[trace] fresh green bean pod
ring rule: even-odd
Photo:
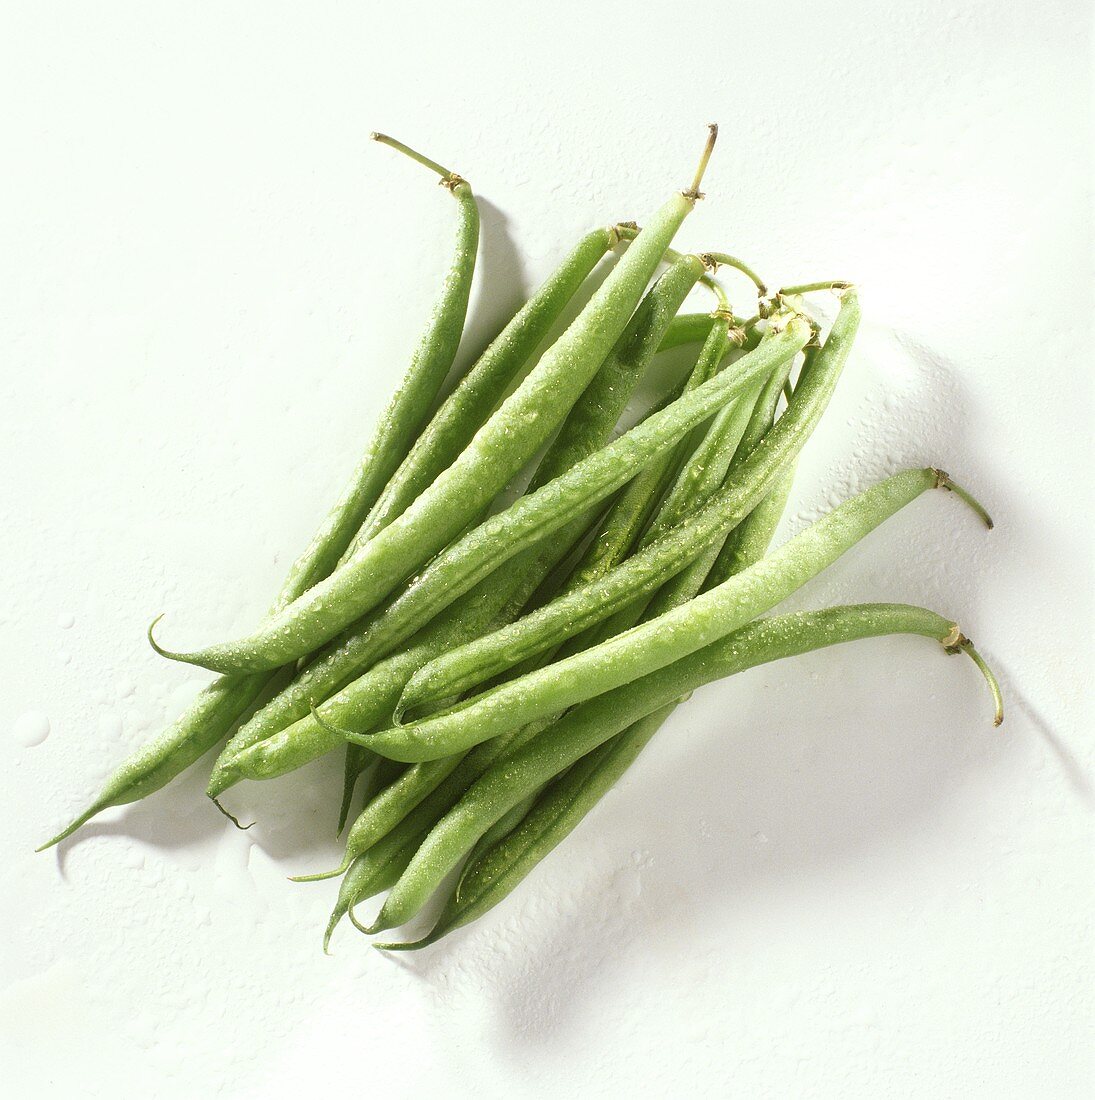
[[[473,279],[479,231],[479,215],[475,198],[467,182],[400,144],[391,143],[440,174],[458,204],[457,234],[450,267],[402,384],[376,428],[373,437],[346,489],[300,557],[295,561],[269,613],[275,617],[332,570],[358,530],[397,465],[407,453],[454,360],[463,328]],[[134,802],[160,789],[225,738],[245,714],[275,681],[272,669],[256,675],[222,675],[203,689],[182,715],[157,738],[135,751],[111,776],[93,803],[39,851],[58,843],[104,809]]]
[[[678,228],[695,205],[696,188],[670,197],[632,244],[574,322],[545,353],[530,374],[479,431],[465,450],[398,518],[364,544],[348,562],[244,638],[184,654],[157,648],[167,656],[224,672],[260,671],[307,656],[374,608],[453,539],[476,517],[554,432],[621,335]]]
[[[640,720],[577,763],[573,768],[578,774],[567,780],[567,791],[549,795],[572,811],[577,806],[589,807],[616,781],[676,705],[672,703],[653,715]],[[726,572],[724,579],[759,561],[767,551],[783,512],[794,471],[784,476],[768,496],[730,535],[736,549],[721,562]],[[511,832],[526,816],[536,799],[535,794],[510,810],[477,841],[469,856],[448,908],[457,907],[464,901],[464,883],[475,870],[478,857]],[[651,617],[695,594],[703,583],[704,574],[693,566],[669,582],[670,594],[664,608],[650,607],[646,614]],[[493,896],[494,905],[569,829],[564,818],[558,823],[564,831],[548,847],[521,849],[524,861]],[[766,387],[753,413],[749,428],[755,430],[755,420],[762,418],[771,426],[775,405],[765,400],[778,379],[774,377]],[[464,920],[446,925],[444,915],[425,943],[471,919],[477,913],[473,912]],[[472,752],[472,756],[493,744],[488,742]],[[555,821],[557,816],[549,811],[543,819]],[[505,865],[495,857],[495,868]],[[556,775],[553,786],[561,781]],[[661,600],[663,589],[656,599]]]
[[[550,725],[550,720],[528,725],[492,742],[479,745],[462,756],[457,767],[433,790],[413,807],[386,833],[330,874],[307,876],[303,881],[323,879],[345,872],[336,904],[327,927],[324,942],[325,949],[337,924],[355,905],[393,884],[387,877],[393,867],[398,866],[397,879],[437,821],[453,807],[473,784],[508,751],[515,751],[533,739]]]
[[[370,663],[381,659],[431,618],[428,614],[401,618],[402,604],[394,603],[374,629],[355,632],[328,662],[321,660],[305,670],[241,730],[223,752],[210,780],[209,793],[214,797],[244,775],[252,778],[269,777],[274,744],[249,755],[261,763],[262,774],[247,771],[243,754],[297,722],[292,737],[279,737],[276,749],[282,773],[339,744],[309,713],[315,700],[327,700],[336,692],[342,697],[320,708],[322,717],[339,725],[352,714],[355,725],[364,719],[359,700],[367,695],[366,713],[374,724],[389,720],[399,692],[390,700],[388,687],[402,674],[402,688],[418,655],[430,650],[434,655],[515,617],[546,574],[586,532],[597,513],[588,509],[575,516],[554,538],[531,545],[499,577],[489,576],[451,608],[410,653],[374,666],[347,696],[347,683]],[[644,298],[625,331],[573,409],[539,465],[530,487],[531,493],[558,477],[605,444],[677,309],[704,270],[695,257],[683,256],[674,261]],[[445,581],[441,590],[448,599],[460,594]]]
[[[915,469],[895,475],[842,504],[759,563],[687,603],[599,645],[504,684],[434,716],[374,734],[347,734],[381,755],[408,761],[425,761],[447,755],[544,716],[554,714],[673,661],[740,627],[794,592],[890,516],[930,488],[951,485],[948,476],[935,469]]]
[[[541,787],[509,810],[483,834],[471,849],[453,893],[458,900],[463,890],[465,872],[473,868],[481,856],[503,840],[518,828],[532,810],[545,788]],[[568,770],[563,775],[569,774]]]
[[[737,364],[734,376],[717,376],[559,476],[491,518],[437,556],[410,586],[380,613],[352,630],[318,656],[256,721],[263,723],[265,736],[306,714],[312,701],[329,697],[356,675],[417,632],[449,604],[494,573],[504,562],[539,544],[582,517],[652,455],[670,446],[685,433],[759,378],[767,375],[777,362],[794,354],[808,336],[807,327],[794,322],[783,332],[769,337]],[[249,743],[263,738],[246,727],[238,735]]]
[[[540,465],[533,480],[533,489],[555,477],[604,444],[651,359],[674,314],[704,271],[696,257],[682,256],[676,258],[643,300],[625,332],[573,410]],[[350,862],[393,828],[419,802],[428,795],[460,764],[459,756],[412,768],[370,802],[358,817],[348,836],[345,859],[338,869],[306,879],[330,877],[345,870]],[[543,573],[560,551],[558,539],[536,549],[531,560],[535,573]],[[327,724],[319,713],[311,714],[314,724],[341,743],[341,735]],[[588,522],[583,518],[578,527],[563,538],[568,543],[581,536]],[[512,583],[511,573],[503,584]],[[390,709],[382,718],[390,718]]]
[[[554,272],[516,314],[457,385],[415,443],[377,501],[350,548],[351,554],[372,536],[399,516],[460,454],[500,402],[500,398],[522,367],[526,365],[577,291],[610,249],[616,235],[611,228],[594,230],[582,238]],[[690,332],[680,331],[674,336],[686,343]]]
[[[371,933],[402,925],[415,916],[447,874],[454,869],[486,830],[539,786],[648,715],[654,714],[702,685],[763,663],[851,639],[898,631],[927,634],[949,649],[971,650],[953,622],[921,609],[890,605],[863,606],[779,617],[744,626],[671,663],[646,672],[633,682],[625,682],[568,713],[550,731],[506,755],[484,774],[450,812],[433,828],[389,893],[376,921],[365,930]],[[578,820],[599,796],[596,783],[586,787]],[[977,663],[997,694],[990,674],[979,659]],[[573,782],[581,794],[581,774]],[[641,732],[648,737],[655,731],[646,726]],[[469,880],[467,897],[475,896]]]
[[[659,346],[659,352],[664,352],[695,343],[701,344],[705,341],[714,321],[713,315],[705,313],[679,314],[671,324]]]
[[[736,476],[701,508],[658,539],[604,575],[569,592],[517,621],[440,657],[411,677],[397,711],[397,722],[404,712],[419,712],[459,694],[518,664],[591,628],[622,609],[635,606],[634,619],[642,605],[637,603],[722,540],[768,493],[783,469],[796,458],[826,409],[850,351],[860,317],[855,293],[847,294],[814,370],[801,381],[785,414],[737,469]],[[768,371],[753,380],[768,381],[776,367],[787,362],[791,355],[772,360]],[[738,363],[738,369],[769,346],[772,336]],[[717,384],[718,377],[696,390]],[[805,323],[794,319],[791,326]]]
[[[590,739],[603,741],[549,787],[518,827],[492,846],[481,846],[463,871],[459,886],[428,936],[414,943],[376,945],[390,951],[423,948],[484,914],[509,895],[537,864],[567,836],[614,785],[648,743],[677,704],[670,702],[632,723],[622,734],[603,736],[652,701],[648,695],[623,711],[616,711],[602,699],[593,717],[581,714],[589,704],[572,713],[577,724],[584,718],[592,727]],[[684,661],[669,667],[681,675],[671,689],[682,694],[703,677],[717,678],[766,662],[842,643],[897,633],[926,636],[948,646],[958,633],[957,624],[922,608],[896,604],[840,607],[761,620],[708,648],[726,654],[726,663],[715,669],[716,652],[702,651],[686,661],[705,655],[707,671],[685,678]],[[627,687],[615,691],[617,702]]]
[[[675,449],[663,452],[644,464],[635,477],[625,488],[609,511],[588,552],[572,578],[568,587],[573,591],[602,577],[623,560],[632,549],[672,481],[674,471],[679,464],[686,441],[682,441]],[[725,317],[717,324],[718,316],[712,316],[700,355],[681,392],[685,394],[701,386],[716,374],[726,353]]]
[[[463,330],[474,273],[479,234],[479,213],[469,183],[384,135],[374,135],[374,139],[399,149],[435,170],[459,204],[458,242],[438,300],[416,348],[409,370],[381,418],[346,491],[305,552],[291,570],[288,588],[299,598],[329,577],[418,437],[457,354]],[[288,599],[276,609],[280,613],[293,601]]]

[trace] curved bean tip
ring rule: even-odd
[[[957,623],[952,623],[950,632],[940,640],[945,652],[950,655],[962,653],[972,660],[984,678],[990,690],[994,705],[993,725],[998,728],[1004,720],[1004,707],[1002,691],[997,678],[988,664],[974,646],[971,640],[962,633]]]
[[[973,661],[983,676],[990,690],[994,705],[994,714],[993,723],[994,727],[999,727],[1004,721],[1004,707],[1002,691],[997,678],[988,664],[973,645],[970,639],[960,635],[961,639],[951,652],[963,652]]]
[[[388,952],[407,951],[418,950],[428,945],[431,941],[428,936],[418,941],[373,943],[372,946],[379,951]]]
[[[150,645],[156,653],[168,659],[175,659],[175,655],[171,652],[163,648],[156,640],[154,636],[154,631],[159,622],[164,618],[166,613],[161,612],[152,620],[147,629],[147,638]]]
[[[332,954],[329,946],[334,931],[338,924],[342,914],[336,910],[332,915],[325,930],[323,938],[323,953],[329,956]]]
[[[327,871],[302,875],[292,876],[288,876],[288,881],[296,883],[305,883],[323,881],[342,875],[347,871],[350,865],[351,860],[347,857],[336,867]]]
[[[225,808],[216,797],[211,797],[210,800],[222,815],[232,822],[232,823],[239,831],[247,831],[257,822],[253,821],[245,826],[240,824],[239,819]]]
[[[69,837],[102,810],[108,808],[111,802],[100,799],[95,802],[56,835],[35,849],[35,853],[40,853],[56,845]]]
[[[352,925],[360,932],[364,934],[371,934],[366,926],[362,924],[356,916],[353,906],[350,906],[346,913]]]
[[[236,783],[241,778],[240,774],[233,769],[225,767],[215,767],[209,778],[206,789],[206,796],[213,800]]]
[[[975,512],[989,530],[994,529],[994,522],[990,515],[984,507],[970,492],[954,481],[948,473],[938,468],[931,468],[935,478],[935,487],[944,489],[953,493]]]

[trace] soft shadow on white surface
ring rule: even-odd
[[[847,707],[832,702],[833,685],[796,694],[766,690],[758,676],[744,676],[739,686],[720,685],[722,714],[740,709],[742,718],[707,721],[679,710],[639,760],[634,771],[494,912],[420,954],[389,956],[448,998],[474,975],[496,1001],[495,1021],[512,1037],[536,1044],[578,1025],[590,987],[612,983],[633,952],[660,957],[689,952],[690,927],[715,921],[732,941],[735,927],[753,920],[770,896],[848,869],[869,874],[877,861],[905,859],[924,823],[1008,768],[1032,732],[1021,718],[1000,735],[990,728],[987,700],[979,697],[981,723],[959,727],[907,719],[917,711],[923,690],[894,667],[893,681],[874,685],[885,700],[869,706],[869,687],[850,683],[857,678],[855,646],[841,654],[849,668],[825,679],[849,679]],[[961,686],[972,694],[982,688],[971,676]],[[789,689],[796,672],[778,678]],[[956,674],[945,664],[938,675]],[[932,719],[943,708],[929,706]]]

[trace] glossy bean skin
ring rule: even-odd
[[[572,591],[604,576],[631,552],[671,481],[688,443],[686,438],[673,450],[664,452],[648,461],[624,489],[608,514],[589,551],[568,585]],[[725,354],[729,332],[726,320],[712,317],[696,364],[684,384],[682,395],[691,392],[713,377],[720,368]]]
[[[629,248],[577,318],[544,355],[523,382],[482,427],[458,458],[396,519],[363,545],[349,561],[246,637],[186,654],[163,652],[169,656],[223,672],[246,672],[275,667],[307,656],[378,605],[473,521],[557,428],[622,333],[673,236],[694,205],[694,199],[678,193],[663,206]]]
[[[550,798],[567,809],[559,819],[550,808],[544,806],[540,819],[561,827],[562,831],[544,845],[521,845],[521,855],[511,857],[519,864],[487,901],[487,908],[498,902],[572,827],[622,774],[678,704],[674,702],[629,727],[573,766],[577,775],[567,776],[565,789],[553,790],[561,781],[556,776]],[[722,565],[728,572],[718,578],[718,583],[761,560],[767,551],[783,513],[793,477],[792,468],[762,502],[729,536],[735,546]],[[711,562],[707,554],[672,579],[658,592],[643,616],[651,619],[687,601],[704,588]],[[532,796],[509,811],[482,836],[471,852],[449,906],[461,906],[465,881],[473,874],[478,857],[516,829],[527,816],[536,797]],[[774,420],[775,405],[785,379],[777,371],[765,386],[750,415],[750,422],[738,446],[747,456]],[[445,922],[444,917],[437,928],[449,930],[467,921]],[[472,899],[469,920],[482,911]],[[432,933],[422,945],[438,937]],[[511,858],[506,850],[500,859]],[[534,825],[532,835],[541,831]],[[495,862],[495,875],[501,864]]]
[[[406,653],[384,661],[384,657],[432,618],[429,611],[397,601],[373,628],[355,632],[328,658],[306,669],[240,731],[226,749],[211,778],[209,792],[215,796],[240,777],[265,778],[294,768],[333,746],[330,732],[311,716],[310,707],[338,692],[339,698],[320,707],[320,717],[338,724],[354,713],[353,721],[379,723],[390,718],[399,692],[389,701],[389,685],[428,650],[434,656],[516,616],[542,579],[597,518],[596,510],[579,512],[553,539],[535,543],[516,558],[500,577],[488,576],[454,604]],[[539,465],[529,489],[532,493],[557,478],[604,445],[677,310],[704,270],[695,257],[684,256],[673,262],[641,302],[622,336],[576,404]],[[248,755],[251,761],[261,761],[262,772],[246,772],[248,750],[277,736],[277,742]],[[448,598],[460,595],[453,581],[434,586]],[[295,722],[297,727],[288,738],[277,735]],[[382,661],[363,676],[357,675],[375,661]],[[423,577],[417,593],[421,598],[426,581]],[[279,763],[272,772],[275,747]],[[347,685],[358,676],[356,689]],[[364,712],[359,704],[367,696]]]
[[[860,319],[856,295],[847,294],[815,367],[800,383],[785,414],[736,471],[735,479],[665,535],[605,574],[518,621],[445,656],[411,677],[398,711],[422,711],[584,631],[653,592],[704,552],[717,545],[767,494],[782,471],[799,454],[827,407],[849,354]],[[772,361],[757,381],[767,382],[776,367],[792,358],[785,355]],[[764,341],[757,350],[740,361],[737,368],[762,352],[770,341]],[[804,346],[804,341],[793,346],[794,353]]]
[[[574,295],[610,249],[615,237],[613,229],[598,229],[584,236],[551,275],[502,330],[458,384],[419,437],[373,507],[348,552],[352,552],[399,515],[459,455],[499,403],[501,396],[547,335]],[[675,336],[685,343],[693,330],[682,328]]]
[[[698,313],[679,314],[672,322],[659,347],[659,352],[669,351],[685,345],[696,343],[702,343],[706,340],[715,318],[710,314]]]
[[[702,685],[760,664],[850,639],[901,630],[926,634],[945,642],[960,637],[954,623],[922,609],[863,606],[780,617],[753,623],[634,681],[625,683],[571,711],[543,736],[536,737],[517,750],[507,754],[474,784],[458,804],[431,830],[392,889],[369,933],[400,926],[415,916],[441,882],[492,824],[539,786],[648,715],[654,714]],[[653,729],[645,728],[643,734],[652,735]]]
[[[458,765],[440,784],[415,806],[389,831],[353,859],[341,883],[338,898],[327,927],[324,943],[325,947],[339,922],[356,904],[392,885],[405,868],[421,843],[438,820],[455,806],[472,784],[506,753],[528,743],[552,723],[546,721],[530,724],[506,737],[478,746],[463,756]],[[396,865],[398,869],[389,882],[387,878]]]
[[[475,199],[468,182],[450,173],[446,182],[459,207],[457,242],[441,293],[416,348],[409,369],[381,417],[346,491],[298,562],[292,568],[287,591],[296,594],[275,607],[277,614],[329,577],[420,434],[443,383],[453,366],[463,331],[474,274],[479,235],[479,215]]]
[[[469,184],[454,181],[450,189],[458,210],[456,238],[450,266],[403,383],[389,405],[345,490],[301,555],[296,559],[269,612],[274,617],[330,573],[353,539],[396,466],[410,448],[423,420],[454,360],[463,329],[474,273],[479,231],[479,210]],[[222,675],[202,689],[182,715],[151,742],[132,753],[110,777],[93,803],[42,848],[58,843],[104,809],[132,803],[163,787],[223,740],[268,688],[279,683],[272,668],[259,674]]]
[[[279,697],[237,735],[247,744],[261,740],[306,715],[312,702],[330,697],[371,664],[414,635],[456,599],[493,575],[503,563],[543,543],[558,542],[557,532],[590,515],[590,508],[621,484],[651,456],[673,446],[674,442],[759,378],[768,376],[774,364],[800,348],[809,335],[807,326],[792,322],[784,332],[771,336],[737,364],[734,376],[719,375],[656,413],[614,441],[480,525],[446,549],[384,610],[350,631],[317,656]]]
[[[533,490],[564,472],[605,443],[654,355],[667,326],[704,270],[696,257],[684,256],[676,258],[643,300],[618,343],[572,411],[541,463],[531,485]],[[345,870],[355,857],[374,845],[458,766],[461,757],[457,756],[410,769],[371,801],[358,816],[348,836],[345,857],[339,868],[318,877],[328,877]],[[559,537],[537,550],[533,561],[537,575],[545,572],[559,554]],[[589,521],[585,517],[563,537],[568,546],[583,534]],[[315,713],[312,720],[321,729],[326,728],[322,714]],[[342,741],[338,732],[327,727],[326,732]],[[514,576],[510,574],[499,584],[511,584]]]
[[[668,664],[735,630],[790,595],[900,509],[927,490],[944,485],[945,476],[935,469],[916,469],[899,473],[845,502],[757,564],[685,604],[587,650],[506,683],[434,716],[374,734],[347,734],[381,755],[404,761],[423,761],[445,756],[540,717],[556,713]]]

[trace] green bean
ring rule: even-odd
[[[675,449],[664,452],[645,464],[636,476],[626,487],[609,512],[590,549],[571,580],[570,589],[578,588],[601,577],[615,566],[629,553],[672,480],[673,472],[679,464],[689,441],[683,439]],[[699,359],[680,392],[687,394],[713,377],[720,367],[725,351],[723,327],[727,319],[727,310],[718,310],[711,317]]]
[[[481,856],[503,840],[517,829],[532,810],[547,784],[545,784],[510,809],[496,822],[485,831],[469,852],[465,865],[457,882],[454,892],[458,901],[463,891],[465,873],[473,867]],[[570,769],[566,769],[553,783],[569,774]]]
[[[652,358],[670,320],[704,269],[694,257],[678,257],[645,297],[625,333],[565,422],[564,427],[541,463],[533,480],[534,487],[551,479],[605,442],[639,379]],[[346,854],[340,866],[333,871],[303,877],[304,882],[343,873],[354,858],[391,830],[419,802],[430,794],[460,764],[460,756],[408,769],[407,773],[372,800],[357,818],[347,839]],[[542,573],[558,555],[558,539],[536,550],[532,559],[535,572]],[[313,710],[313,725],[341,744],[341,735]],[[584,519],[564,540],[569,542],[580,536],[587,523]],[[300,756],[299,744],[295,756]]]
[[[619,777],[675,706],[675,702],[654,715],[640,720],[577,763],[573,768],[578,774],[567,780],[569,794],[549,795],[554,799],[562,797],[565,804],[572,806],[592,795],[592,800],[581,803],[588,807]],[[727,571],[723,579],[759,561],[765,554],[781,517],[794,471],[781,478],[777,486],[729,536],[736,548],[721,562]],[[510,810],[477,841],[469,856],[449,906],[459,906],[463,899],[464,882],[475,867],[478,857],[515,828],[517,822],[524,819],[535,796]],[[665,586],[671,590],[671,601],[681,602],[695,594],[704,578],[702,571],[691,567]],[[774,408],[766,399],[778,382],[777,376],[767,384],[750,422],[750,430],[756,434],[756,422],[770,424]],[[525,850],[524,870],[507,881],[514,885],[549,848],[543,848],[540,856]],[[647,618],[661,612],[657,607],[647,609]],[[585,777],[580,769],[588,769],[592,763],[593,771]],[[749,442],[749,430],[741,446]],[[496,893],[494,903],[505,895]],[[690,572],[692,588],[686,586]],[[675,603],[666,600],[666,610]],[[444,916],[437,927],[445,926]],[[496,868],[505,865],[495,860]],[[459,925],[451,922],[450,929]]]
[[[554,432],[622,333],[673,236],[695,204],[698,194],[696,187],[671,197],[633,243],[567,331],[548,349],[530,374],[483,426],[460,456],[416,499],[404,513],[362,546],[352,559],[246,637],[186,654],[163,652],[168,656],[225,672],[252,671],[278,666],[307,655],[374,608],[464,529]]]
[[[844,503],[762,561],[684,605],[583,652],[506,683],[436,715],[379,733],[347,735],[379,754],[406,761],[425,761],[448,755],[540,717],[550,715],[660,667],[721,637],[766,611],[815,576],[886,519],[928,489],[952,485],[946,474],[934,469],[905,470]]]
[[[342,880],[336,902],[324,933],[323,944],[324,952],[329,953],[330,939],[341,920],[357,904],[393,886],[407,867],[419,843],[428,833],[431,823],[420,814],[422,821],[418,823],[409,820],[404,824],[417,825],[417,832],[409,828],[389,835],[374,848],[356,859]]]
[[[734,377],[717,376],[532,493],[526,495],[443,551],[396,600],[366,623],[351,630],[317,658],[280,697],[275,708],[281,712],[273,728],[278,729],[306,713],[310,700],[322,699],[339,690],[353,676],[418,631],[452,601],[495,572],[506,561],[588,513],[588,509],[628,478],[648,457],[669,446],[684,433],[800,347],[809,334],[805,326],[793,321],[785,331],[768,337],[754,352],[739,361]]]
[[[241,755],[296,721],[297,727],[291,739],[280,738],[276,749],[283,772],[334,746],[320,723],[304,724],[312,702],[342,691],[344,697],[322,711],[332,722],[346,720],[346,703],[358,722],[363,719],[357,701],[364,692],[370,697],[368,713],[376,723],[389,719],[399,691],[389,702],[388,686],[402,674],[401,688],[412,670],[415,656],[425,651],[416,645],[410,659],[396,659],[358,685],[348,700],[344,692],[350,679],[408,637],[432,617],[411,605],[412,618],[397,600],[374,625],[355,631],[331,656],[312,665],[242,729],[225,750],[212,775],[208,792],[213,798],[243,774]],[[695,256],[677,258],[643,299],[625,331],[573,409],[540,464],[530,487],[531,493],[555,479],[605,443],[672,318],[703,270]],[[588,511],[579,513],[553,539],[531,547],[515,560],[502,578],[487,577],[479,583],[487,588],[477,594],[475,589],[443,619],[443,625],[425,639],[433,656],[515,616],[544,576],[586,531],[596,515]],[[439,589],[447,600],[459,596],[455,581],[442,579]],[[254,754],[268,778],[273,754],[265,749]],[[426,574],[419,581],[419,595],[426,582]]]
[[[398,142],[380,138],[440,174],[459,205],[457,237],[452,262],[441,293],[414,354],[404,382],[382,418],[352,480],[301,556],[295,561],[269,613],[274,617],[330,572],[352,540],[394,468],[407,452],[455,357],[466,314],[473,277],[479,229],[478,208],[468,183]],[[114,772],[92,804],[39,850],[60,842],[105,808],[130,804],[163,787],[223,739],[273,682],[271,670],[257,675],[229,675],[219,677],[201,691],[185,712],[156,739],[136,751]]]
[[[519,826],[497,844],[476,846],[462,872],[458,891],[453,894],[430,934],[413,944],[376,944],[384,950],[411,950],[426,946],[493,909],[574,829],[620,778],[665,721],[675,704],[670,704],[646,716],[583,757],[563,777],[552,784]],[[921,608],[896,604],[837,607],[790,616],[793,632],[804,631],[813,649],[885,634],[918,634],[945,642],[953,638],[958,626]],[[742,641],[747,630],[757,637],[767,634],[773,638],[779,619],[763,619],[732,637]]]
[[[721,548],[704,581],[704,590],[716,587],[762,558],[767,551],[784,511],[795,473],[793,464],[778,481],[769,493],[745,519],[731,532]]]
[[[445,379],[453,365],[462,334],[472,284],[479,233],[479,214],[472,191],[465,180],[392,138],[374,132],[373,139],[394,148],[441,175],[441,181],[459,203],[460,217],[457,245],[443,289],[414,354],[406,378],[389,403],[360,462],[349,487],[308,550],[292,570],[299,575],[294,587],[301,596],[328,577],[414,443]]]
[[[425,694],[425,704],[444,699],[455,699],[463,692],[489,680],[491,673],[515,666],[518,675],[546,662],[545,658],[555,651],[554,638],[545,632],[553,622],[572,634],[556,653],[562,658],[623,631],[638,620],[650,594],[672,568],[661,561],[650,564],[645,594],[604,620],[580,631],[584,606],[598,616],[619,601],[611,599],[605,605],[606,585],[591,587],[585,577],[597,575],[613,557],[607,551],[613,540],[642,512],[652,510],[636,495],[625,493],[618,501],[590,557],[561,596],[552,605],[536,608],[536,615],[444,653],[414,675],[396,712],[398,720],[405,709],[421,709],[423,704],[416,692]],[[717,413],[702,443],[685,463],[639,546],[643,549],[660,533],[703,505],[719,487],[760,392],[759,385]],[[537,655],[517,660],[532,644],[528,639],[535,640]],[[713,557],[719,548],[717,540],[705,557]],[[656,503],[661,494],[652,491],[649,504]],[[720,326],[716,324],[710,336],[714,339]]]
[[[353,551],[399,515],[456,458],[495,409],[503,393],[546,336],[576,292],[610,248],[616,236],[614,229],[598,229],[584,236],[556,270],[516,314],[451,393],[415,443],[368,516],[349,552]],[[677,334],[683,341],[689,334],[682,331]]]
[[[346,871],[326,932],[325,949],[333,931],[343,916],[349,913],[353,921],[352,906],[392,884],[386,877],[393,865],[398,864],[397,878],[437,821],[455,805],[474,782],[508,751],[516,751],[549,726],[550,721],[530,724],[506,737],[478,746],[463,756],[458,765],[442,782],[388,831],[355,856],[347,869],[344,863],[335,873]],[[300,881],[316,880],[333,876],[326,874],[306,877]],[[378,872],[386,876],[381,886]]]
[[[785,616],[753,623],[642,676],[634,682],[621,684],[570,712],[544,736],[537,737],[500,759],[432,830],[390,892],[375,922],[365,930],[371,933],[402,925],[414,917],[436,888],[490,826],[537,787],[646,716],[655,713],[701,685],[759,664],[853,638],[901,630],[936,637],[949,651],[962,650],[974,658],[997,698],[999,692],[990,672],[954,623],[921,609],[890,605],[859,607]],[[580,788],[581,773],[573,782]],[[596,788],[586,788],[587,798]]]
[[[712,314],[698,313],[679,314],[670,325],[659,347],[658,352],[666,352],[689,344],[698,343],[702,344],[706,339],[713,323],[714,318]]]
[[[704,267],[697,257],[673,254],[672,263],[644,297],[621,337],[569,414],[564,426],[541,463],[530,487],[530,492],[551,480],[603,445],[623,411],[641,375],[654,355],[661,338],[690,290],[704,274]],[[596,515],[591,513],[572,522],[557,538],[568,544],[583,535]],[[344,805],[347,801],[355,779],[350,772],[353,746],[348,744]],[[558,544],[547,552],[553,557],[557,556]],[[543,553],[537,555],[538,562],[544,559]]]
[[[417,712],[468,689],[510,667],[576,635],[649,594],[722,539],[768,492],[781,472],[798,454],[823,414],[847,359],[860,317],[855,293],[847,294],[815,368],[802,380],[786,413],[737,470],[737,476],[702,507],[661,538],[599,578],[577,588],[527,616],[438,659],[411,677],[397,710],[397,720],[412,709]],[[739,363],[739,367],[761,353],[771,338]],[[772,361],[764,379],[790,355]]]
[[[734,480],[755,448],[774,424],[776,405],[786,383],[791,364],[789,362],[773,374],[761,389],[742,431],[738,432],[736,423],[727,426],[721,438],[716,437],[712,445],[713,458],[707,461],[700,457],[700,472],[693,480],[692,496],[700,503],[712,494],[711,486],[721,474],[725,479]],[[765,499],[772,498],[771,510],[762,510],[758,525],[750,522],[763,501],[729,533],[728,539],[747,539],[735,573],[761,559],[767,549],[783,511],[793,478],[795,464],[791,463],[787,471]],[[655,617],[683,603],[701,591],[713,567],[726,545],[725,538],[721,543],[717,540],[656,593],[644,613],[648,617]],[[633,624],[619,624],[618,633]]]
[[[413,807],[451,773],[458,763],[458,756],[413,766],[402,778],[400,783],[393,785],[376,798],[359,817],[348,839],[345,857],[339,867],[319,875],[303,876],[302,881],[331,877],[344,872],[356,856],[370,847]],[[709,377],[727,349],[729,338],[725,316],[721,322],[724,334],[724,341],[709,340],[695,372],[701,379]],[[616,396],[616,408],[601,421],[606,422],[617,414],[626,395],[619,395],[615,384],[606,384],[604,388]],[[339,736],[337,730],[333,731],[317,714],[313,720],[320,726]],[[595,398],[587,404],[592,409],[602,408],[603,402]],[[666,302],[665,315],[673,306],[673,302]],[[653,342],[649,341],[647,357],[652,354]],[[640,331],[648,330],[648,326],[642,325]]]

